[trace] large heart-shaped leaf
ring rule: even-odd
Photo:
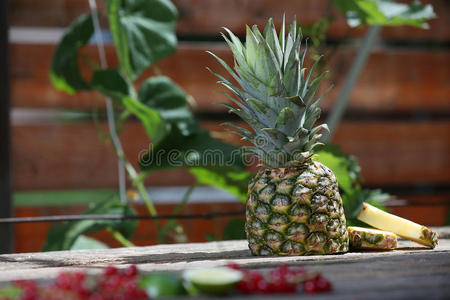
[[[252,175],[250,172],[245,171],[241,156],[241,152],[238,148],[215,139],[211,136],[209,132],[197,126],[196,132],[188,136],[182,134],[177,127],[173,128],[170,135],[158,145],[152,147],[147,154],[140,161],[140,166],[142,170],[153,171],[178,167],[186,167],[196,178],[198,183],[213,186],[228,192],[237,197],[240,201],[245,202],[248,182]]]
[[[84,81],[80,73],[78,65],[78,50],[88,43],[94,31],[91,15],[85,14],[76,19],[66,31],[53,56],[50,71],[50,78],[53,85],[58,89],[67,93],[72,94],[79,90],[89,90],[90,86]]]
[[[156,110],[159,113],[166,123],[167,128],[169,133],[173,126],[177,127],[182,135],[187,136],[194,133],[197,129],[196,122],[193,115],[189,109],[185,92],[179,87],[169,78],[165,76],[155,76],[149,78],[141,84],[138,94],[139,101],[149,107]]]
[[[118,70],[112,69],[107,69],[105,70],[99,70],[94,72],[91,82],[92,87],[109,97],[124,107],[138,118],[139,118],[147,133],[154,143],[157,144],[166,136],[167,132],[164,121],[157,111],[145,105],[134,98],[133,91],[130,83],[122,76]]]
[[[354,27],[362,24],[371,25],[391,26],[406,25],[422,28],[430,28],[426,22],[428,20],[436,17],[432,7],[430,4],[423,5],[418,1],[414,1],[410,4],[401,3],[397,3],[391,0],[333,0],[334,4],[343,12],[347,19],[349,26]]]
[[[252,173],[247,171],[243,168],[232,167],[228,166],[218,167],[209,166],[207,167],[200,167],[190,168],[189,170],[196,178],[199,183],[207,185],[212,186],[225,191],[235,196],[241,202],[245,203],[247,198],[248,183],[253,176]]]
[[[157,76],[149,79],[142,84],[139,91],[139,100],[151,108],[159,112],[169,128],[170,133],[159,145],[153,145],[149,152],[140,162],[141,170],[152,171],[177,167],[186,167],[197,179],[198,183],[213,186],[229,192],[240,200],[245,202],[248,182],[252,174],[244,170],[241,158],[241,151],[237,148],[213,138],[208,131],[202,129],[194,118],[188,107],[185,93],[167,77]]]
[[[175,31],[175,24],[178,13],[174,5],[168,0],[107,0],[109,22],[120,64],[120,68],[131,78],[135,78],[145,69],[153,64],[160,59],[172,54],[176,50],[177,41]]]
[[[186,167],[190,168],[211,166],[220,167],[227,165],[237,167],[243,166],[241,158],[241,153],[239,148],[233,146],[222,142],[212,137],[209,132],[203,129],[196,123],[195,131],[193,134],[186,136],[176,127],[173,128],[170,135],[165,138],[162,142],[157,145],[153,145],[148,154],[141,160],[140,165],[143,170],[154,171],[164,169],[169,169],[175,167]]]
[[[46,242],[42,251],[48,251],[69,250],[81,234],[90,233],[101,231],[110,228],[118,231],[126,238],[130,238],[134,232],[137,226],[137,220],[82,220],[76,221],[66,222],[52,226],[48,234]],[[134,210],[129,206],[118,201],[113,201],[109,200],[107,201],[97,203],[94,207],[86,211],[84,214],[89,215],[135,215]]]

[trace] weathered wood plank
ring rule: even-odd
[[[14,189],[19,190],[87,188],[108,188],[117,186],[116,159],[110,144],[99,139],[98,132],[92,123],[74,123],[57,125],[49,124],[16,126],[12,127],[13,175]],[[450,151],[450,122],[417,123],[399,122],[344,122],[337,131],[334,142],[342,146],[344,151],[355,156],[359,160],[366,183],[371,185],[418,184],[447,184],[450,180],[450,163],[448,155]],[[136,163],[140,154],[148,149],[148,138],[139,124],[130,121],[124,128],[122,136],[126,153],[132,163]],[[193,179],[186,170],[177,169],[152,174],[147,182],[150,185],[164,186],[193,184]],[[210,131],[220,132],[220,136],[233,143],[239,143],[239,138],[228,132],[216,122],[206,122],[202,125]]]
[[[223,25],[242,35],[245,24],[258,24],[262,26],[269,17],[274,17],[276,25],[280,22],[282,16],[285,12],[289,20],[296,14],[303,24],[310,24],[327,14],[328,0],[304,1],[286,0],[281,3],[268,0],[259,0],[247,1],[243,0],[231,1],[225,5],[219,0],[206,0],[202,1],[184,0],[173,0],[180,13],[177,31],[180,35],[216,36],[221,31]],[[80,14],[89,12],[88,2],[73,0],[12,0],[11,5],[11,21],[13,26],[44,27],[66,27]],[[438,17],[430,22],[431,30],[424,30],[408,27],[402,27],[386,28],[383,33],[384,37],[392,39],[428,39],[442,41],[450,40],[449,25],[449,4],[444,0],[427,1],[433,5]],[[348,36],[359,36],[363,33],[361,29],[350,31],[341,13],[333,8],[333,14],[337,19],[330,29],[327,36],[334,38],[342,38]]]
[[[450,111],[448,96],[450,92],[450,69],[443,67],[450,64],[450,54],[446,51],[437,50],[431,51],[391,49],[374,49],[366,66],[350,98],[349,110],[377,112],[414,112],[419,111],[435,112]],[[98,94],[85,92],[72,96],[56,91],[50,83],[48,73],[51,57],[54,49],[54,45],[37,45],[11,44],[11,79],[12,105],[16,107],[43,107],[85,109],[103,105]],[[216,82],[216,78],[204,68],[208,66],[220,73],[225,74],[221,66],[204,51],[211,50],[232,64],[232,57],[225,45],[214,43],[205,44],[181,43],[177,53],[157,64],[163,73],[170,77],[197,100],[196,111],[225,111],[224,108],[214,103],[228,100],[216,92],[221,88]],[[332,82],[335,86],[325,101],[321,102],[325,111],[331,107],[342,86],[346,74],[355,55],[355,48],[342,47],[335,51],[329,51],[325,57],[329,59],[327,69],[332,71],[328,81],[321,86],[325,90]],[[108,63],[113,66],[117,62],[112,47],[107,47]],[[84,54],[98,57],[95,48],[90,46],[85,49]],[[149,69],[141,78],[152,75]]]

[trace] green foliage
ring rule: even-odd
[[[66,31],[53,56],[50,72],[50,78],[53,85],[59,90],[72,94],[79,90],[89,90],[90,86],[82,79],[78,65],[78,52],[83,46],[89,42],[94,30],[91,15],[85,14],[76,19],[70,27]]]
[[[158,144],[149,149],[149,153],[140,159],[140,165],[141,169],[148,172],[179,167],[188,168],[196,178],[199,184],[205,184],[222,189],[237,197],[240,201],[245,201],[248,181],[252,177],[250,173],[244,170],[240,152],[238,148],[213,138],[209,132],[201,128],[188,107],[186,95],[181,89],[168,78],[163,76],[156,76],[148,79],[142,84],[138,94],[139,101],[156,110],[164,118],[169,134]]]
[[[50,251],[67,250],[71,249],[75,242],[81,235],[101,231],[109,228],[119,231],[125,238],[130,238],[134,232],[137,226],[137,220],[81,220],[79,221],[68,221],[52,226],[49,231],[46,243],[44,246],[43,251]],[[107,200],[97,204],[85,212],[86,215],[120,215],[124,216],[129,215],[135,215],[134,210],[129,206],[114,200]]]
[[[353,190],[348,193],[342,194],[342,198],[344,203],[344,209],[348,225],[357,226],[366,226],[356,218],[360,211],[364,202],[368,203],[383,210],[387,210],[382,204],[387,200],[393,197],[392,196],[377,189],[373,190],[367,189],[363,189],[360,185],[356,185]]]
[[[93,249],[105,249],[109,248],[107,245],[93,238],[88,237],[84,235],[80,235],[75,241],[71,247],[70,250],[74,250]]]
[[[333,2],[341,11],[346,16],[349,26],[355,27],[363,24],[370,25],[392,26],[407,25],[422,28],[430,28],[426,22],[428,20],[436,17],[433,9],[430,4],[423,5],[418,1],[413,1],[409,4],[401,3],[397,3],[391,0],[333,0]]]
[[[110,97],[127,110],[135,115],[141,122],[147,133],[154,143],[159,143],[166,135],[166,128],[163,120],[157,111],[143,104],[134,98],[133,99],[134,94],[132,86],[121,74],[118,70],[112,69],[107,69],[105,70],[99,70],[94,72],[91,82],[91,85],[106,96]]]
[[[141,85],[138,94],[139,101],[149,107],[157,111],[165,121],[167,127],[167,131],[170,132],[173,128],[177,128],[183,136],[191,135],[197,131],[197,123],[195,120],[193,115],[189,109],[187,101],[187,94],[169,78],[165,76],[155,76],[147,79]]]
[[[121,69],[132,79],[136,78],[141,72],[159,60],[175,52],[177,41],[174,29],[176,20],[178,15],[176,8],[169,0],[107,0],[108,14],[110,25],[110,29],[114,39]]]
[[[88,43],[94,32],[92,15],[84,15],[79,18],[68,28],[54,54],[50,72],[50,78],[55,87],[70,94],[83,90],[95,90],[112,99],[115,105],[115,113],[122,113],[117,121],[117,128],[121,128],[125,120],[131,116],[136,117],[145,129],[152,143],[152,148],[148,156],[149,159],[154,153],[163,154],[161,159],[148,165],[140,164],[144,172],[138,173],[120,150],[116,149],[118,157],[124,163],[131,181],[140,192],[145,194],[143,183],[147,172],[176,167],[190,168],[200,183],[219,187],[235,195],[241,200],[245,199],[243,190],[247,183],[239,181],[249,179],[249,174],[244,169],[238,149],[213,138],[208,131],[201,128],[188,107],[187,97],[183,90],[165,76],[155,76],[144,80],[137,93],[133,82],[144,70],[175,51],[177,43],[175,25],[178,13],[174,5],[168,0],[106,0],[107,15],[119,62],[118,66],[108,69],[100,69],[92,58],[84,57],[94,69],[85,78],[91,77],[90,82],[84,81],[80,73],[79,63],[80,49]],[[81,221],[54,226],[49,234],[45,250],[55,250],[70,249],[78,238],[84,243],[86,239],[80,236],[84,233],[106,229],[117,239],[127,244],[128,232],[122,230],[119,225],[129,223],[118,221]],[[151,214],[157,214],[147,195],[142,195]],[[217,181],[213,182],[206,177],[216,173]],[[215,156],[208,156],[208,152],[222,155],[218,161]],[[160,232],[169,232],[155,222]],[[132,210],[122,205],[116,209]],[[87,245],[99,246],[89,240]],[[178,153],[174,160],[172,154],[175,150]],[[223,167],[223,162],[230,162],[227,167]]]
[[[323,146],[318,147],[314,154],[318,154],[313,159],[322,163],[331,169],[336,176],[340,187],[344,192],[349,193],[351,192],[356,181],[361,178],[360,173],[360,168],[357,162],[354,157],[347,154],[341,151],[339,147],[332,145],[328,144]]]
[[[245,204],[247,196],[248,183],[252,177],[253,174],[240,168],[226,167],[219,167],[208,167],[200,168],[202,167],[189,168],[190,172],[194,175],[199,183],[209,185],[220,189],[226,191],[231,194],[235,196],[239,200]]]
[[[196,177],[198,183],[213,186],[228,192],[237,197],[240,201],[245,202],[248,182],[252,175],[250,172],[245,171],[241,157],[241,153],[238,148],[215,139],[211,136],[209,132],[203,129],[196,123],[196,129],[189,135],[183,135],[178,127],[173,128],[170,135],[159,144],[150,148],[148,153],[141,158],[140,163],[140,168],[145,171],[150,172],[179,167],[188,168],[191,173]]]
[[[226,225],[223,231],[223,240],[237,240],[246,239],[245,226],[245,219],[233,219]]]
[[[318,148],[315,152],[316,155],[313,159],[322,163],[331,169],[336,176],[339,186],[342,191],[341,195],[343,202],[345,214],[349,225],[356,225],[361,224],[355,219],[365,201],[381,209],[385,209],[383,206],[383,202],[392,197],[391,195],[384,193],[379,190],[362,189],[358,182],[362,178],[360,174],[360,168],[355,158],[342,152],[337,146],[331,145],[325,145]]]

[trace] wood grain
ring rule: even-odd
[[[99,139],[98,132],[92,124],[87,123],[53,124],[14,126],[12,131],[13,175],[14,188],[18,190],[88,188],[107,188],[116,186],[116,159],[110,144]],[[344,122],[337,131],[334,141],[342,147],[344,151],[357,157],[362,168],[366,184],[378,186],[383,185],[446,184],[450,182],[450,163],[448,153],[450,153],[450,122],[417,122],[416,123],[400,122]],[[139,124],[131,122],[126,124],[121,136],[126,152],[131,162],[136,162],[140,153],[148,148],[148,139]],[[186,170],[179,169],[151,174],[147,184],[161,186],[192,184],[193,180]],[[239,143],[237,136],[227,132],[218,122],[207,122],[202,125],[212,131],[221,132],[220,137],[234,143]]]
[[[179,274],[183,271],[190,268],[224,266],[230,263],[235,263],[242,267],[254,269],[264,272],[281,264],[306,267],[308,271],[320,272],[333,283],[333,292],[319,295],[319,299],[387,299],[447,299],[450,294],[448,279],[450,272],[450,240],[442,239],[435,250],[429,250],[407,241],[399,241],[400,249],[384,252],[352,252],[340,255],[273,257],[251,257],[246,240],[203,243],[197,243],[111,249],[101,250],[85,250],[22,254],[0,255],[0,283],[5,284],[15,280],[31,279],[47,281],[56,277],[59,272],[66,271],[85,270],[93,274],[98,274],[108,265],[114,265],[123,268],[130,264],[137,264],[140,272],[169,271]],[[282,296],[270,296],[266,299],[298,299],[299,294]],[[249,297],[232,294],[230,299],[246,299]]]
[[[420,111],[435,112],[450,111],[450,104],[448,97],[450,93],[450,69],[444,67],[450,65],[450,52],[438,50],[432,51],[376,48],[373,52],[350,98],[349,110],[377,112],[413,112]],[[86,109],[102,104],[101,98],[98,94],[85,92],[72,96],[56,91],[49,82],[48,73],[54,45],[37,45],[11,44],[11,78],[12,106],[17,107],[36,107]],[[223,108],[215,103],[219,101],[226,101],[225,97],[217,93],[220,87],[216,82],[216,78],[205,69],[207,66],[222,74],[226,73],[220,65],[204,51],[211,50],[231,63],[232,57],[226,46],[221,43],[182,43],[176,54],[162,61],[158,65],[162,73],[170,77],[198,101],[195,110],[204,112],[213,111],[223,111]],[[328,82],[322,84],[323,91],[334,83],[335,87],[323,103],[324,110],[330,108],[341,88],[346,74],[349,69],[355,54],[355,49],[351,47],[342,47],[335,51],[330,51],[327,55],[328,60],[326,69],[331,70]],[[114,66],[117,60],[113,48],[107,47],[107,55],[110,66]],[[97,58],[96,48],[87,47],[82,53]],[[141,76],[139,83],[147,76],[153,75],[150,69]],[[83,73],[88,73],[88,69],[83,69]]]
[[[286,0],[279,2],[268,0],[238,0],[228,1],[227,5],[223,5],[223,1],[217,0],[174,0],[180,15],[177,30],[178,34],[192,36],[217,36],[224,26],[239,34],[244,34],[245,24],[258,24],[263,26],[269,17],[274,17],[276,25],[280,23],[284,12],[289,20],[296,14],[302,24],[310,24],[322,17],[326,16],[329,2],[325,0],[306,1]],[[15,26],[42,27],[66,27],[80,14],[89,12],[88,3],[84,1],[70,0],[12,0],[10,12],[11,24]],[[384,29],[383,36],[389,39],[426,39],[440,41],[448,41],[450,37],[449,27],[450,13],[448,1],[443,0],[426,1],[432,4],[438,17],[429,22],[431,30],[424,30],[405,26],[388,28]],[[350,30],[342,14],[333,8],[332,13],[336,20],[329,30],[328,37],[339,39],[348,36],[361,36],[365,31],[361,29]]]

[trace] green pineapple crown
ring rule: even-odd
[[[313,79],[313,74],[319,60],[317,60],[307,75],[304,66],[306,47],[302,49],[301,43],[302,35],[294,18],[286,36],[285,29],[285,18],[283,17],[282,27],[278,36],[272,18],[268,21],[262,35],[256,24],[251,28],[247,25],[245,46],[228,28],[223,29],[228,33],[229,38],[222,33],[223,37],[231,49],[234,57],[234,70],[222,59],[210,52],[218,61],[232,76],[239,86],[228,80],[219,74],[213,73],[220,79],[219,83],[223,85],[235,95],[224,93],[236,106],[225,103],[218,103],[229,108],[229,111],[236,114],[253,128],[253,132],[229,122],[223,124],[234,127],[233,132],[241,135],[243,139],[251,142],[253,146],[244,147],[245,153],[257,155],[261,160],[263,166],[273,168],[302,166],[312,155],[312,151],[315,146],[320,145],[321,129],[328,129],[326,123],[313,127],[320,116],[321,111],[318,105],[323,97],[315,97],[321,81],[327,75],[327,71]]]

